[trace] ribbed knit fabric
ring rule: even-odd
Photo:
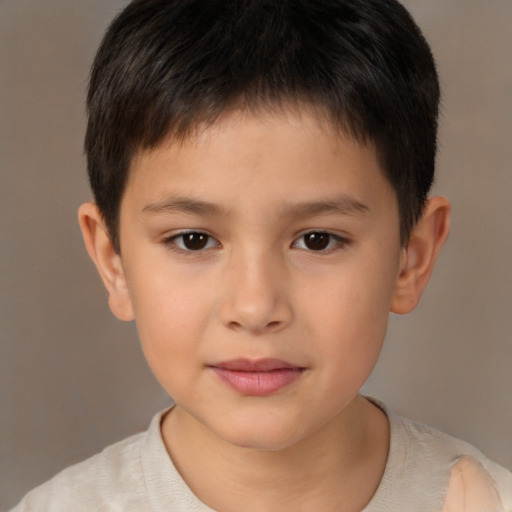
[[[160,423],[166,410],[154,417],[147,432],[130,437],[107,448],[99,454],[60,473],[48,482],[30,492],[12,512],[213,512],[210,508],[199,501],[180,476],[166,450],[161,436]],[[476,510],[461,497],[460,507],[443,509],[453,467],[462,462],[482,476],[484,484],[503,502],[494,509],[482,509],[477,512],[512,512],[512,473],[489,460],[471,445],[426,426],[395,415],[383,403],[370,399],[387,414],[390,422],[390,449],[384,474],[375,495],[363,512],[440,512],[444,510],[451,512],[468,512]],[[465,493],[464,479],[459,479],[462,483],[455,491]]]

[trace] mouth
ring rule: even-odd
[[[300,378],[305,370],[305,368],[277,359],[264,359],[258,360],[238,359],[209,366],[222,382],[241,394],[249,396],[264,396],[273,394],[287,387]]]

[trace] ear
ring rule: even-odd
[[[432,273],[437,256],[449,233],[450,204],[446,198],[440,197],[434,197],[427,201],[422,215],[412,232],[407,246],[403,249],[402,260],[390,311],[400,314],[405,314],[410,312],[416,307]]]
[[[109,306],[113,314],[118,318],[125,321],[129,321],[134,319],[133,307],[128,290],[123,267],[121,257],[115,250],[111,242],[101,214],[96,204],[88,202],[81,205],[78,211],[78,219],[87,251],[89,255],[95,264],[109,295]]]

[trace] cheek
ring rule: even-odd
[[[358,392],[367,380],[374,368],[380,355],[386,332],[388,316],[387,309],[376,307],[372,312],[365,308],[370,303],[376,305],[371,296],[369,301],[363,294],[343,294],[337,302],[338,310],[332,309],[337,301],[332,300],[332,306],[330,310],[324,309],[319,324],[320,333],[316,332],[315,339],[316,365],[322,368],[322,379],[327,390],[327,395],[338,396],[340,400],[345,396],[352,396]]]
[[[304,316],[309,319],[308,329],[317,343],[322,343],[322,350],[330,360],[339,365],[340,360],[348,372],[360,369],[364,372],[371,371],[380,352],[386,332],[393,286],[393,273],[389,271],[389,267],[372,258],[366,263],[361,259],[335,276],[324,280],[314,288],[310,288],[302,303],[302,309],[310,313]]]
[[[209,295],[205,290],[197,291],[197,283],[185,279],[181,276],[173,275],[162,277],[162,273],[155,272],[144,279],[140,279],[132,283],[131,289],[137,327],[141,344],[148,363],[160,382],[171,368],[180,368],[185,371],[190,362],[196,360],[203,333],[206,327],[212,307]],[[160,279],[155,279],[153,275],[159,275]]]

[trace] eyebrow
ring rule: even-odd
[[[224,213],[224,209],[213,203],[196,199],[183,197],[174,197],[146,205],[142,210],[143,213],[187,213],[200,216],[218,216]]]
[[[283,209],[282,215],[303,217],[333,214],[353,215],[359,213],[365,213],[369,211],[369,207],[363,203],[355,199],[348,196],[342,196],[336,198],[307,202],[286,205]],[[186,213],[199,216],[217,216],[226,215],[227,211],[217,204],[192,198],[184,197],[172,197],[153,203],[146,205],[142,210],[143,213]]]
[[[351,215],[361,213],[365,213],[369,211],[369,207],[365,204],[349,196],[342,196],[334,198],[329,198],[324,200],[309,202],[305,202],[291,205],[285,208],[284,214],[294,216],[313,216],[333,214]]]

